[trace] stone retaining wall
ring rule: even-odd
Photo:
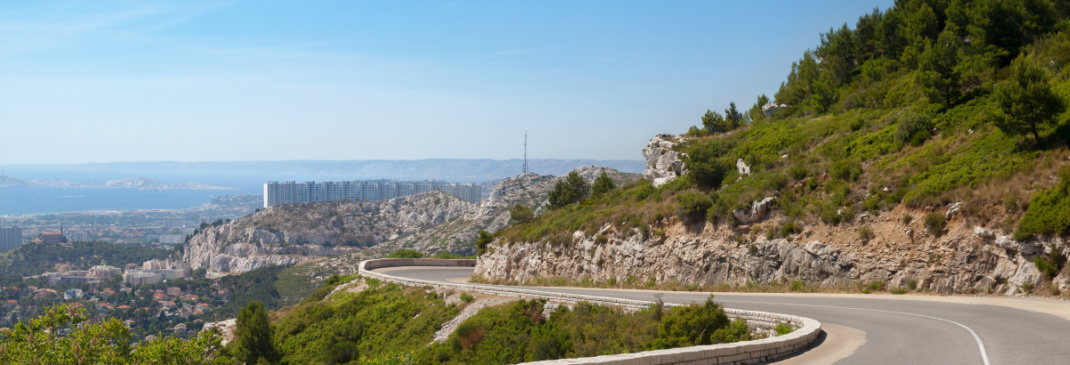
[[[797,329],[785,335],[750,341],[661,350],[583,358],[565,359],[535,362],[531,364],[754,364],[788,356],[811,345],[821,334],[821,323],[809,318],[766,312],[740,310],[724,308],[729,317],[746,319],[749,326],[765,329],[770,329],[781,323],[790,323]],[[648,307],[652,302],[577,294],[557,293],[500,286],[476,284],[439,282],[398,277],[371,271],[380,268],[410,266],[473,267],[476,260],[428,259],[381,259],[360,262],[359,275],[376,278],[384,281],[413,286],[430,286],[439,289],[465,290],[503,296],[543,298],[566,302],[586,301],[597,304],[616,306],[634,310]]]

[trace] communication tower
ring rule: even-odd
[[[523,174],[529,172],[529,167],[527,159],[527,132],[525,132],[524,149],[524,151]]]

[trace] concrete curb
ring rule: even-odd
[[[821,334],[821,323],[810,318],[758,311],[748,311],[724,308],[730,318],[745,318],[749,326],[770,330],[780,323],[790,323],[797,329],[786,335],[750,341],[612,355],[533,362],[531,364],[708,364],[751,364],[765,362],[790,355],[811,345]],[[449,283],[397,277],[371,271],[380,268],[408,266],[475,267],[476,259],[380,259],[362,261],[359,267],[359,275],[399,284],[413,286],[429,286],[438,289],[466,290],[495,295],[530,298],[543,298],[566,302],[576,302],[585,301],[597,304],[615,306],[631,310],[636,310],[648,307],[653,302],[575,294],[555,293],[500,286],[460,283]]]

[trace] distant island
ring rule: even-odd
[[[0,188],[28,188],[47,187],[70,188],[101,188],[134,189],[149,191],[180,190],[235,190],[239,188],[215,186],[196,182],[171,184],[162,184],[152,179],[141,177],[126,178],[109,181],[103,184],[81,182],[63,179],[40,179],[27,181],[12,177],[0,175]]]

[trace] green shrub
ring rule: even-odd
[[[775,327],[775,331],[778,336],[780,336],[785,335],[790,333],[793,332],[794,328],[791,324],[787,323],[780,323]]]
[[[595,238],[595,242],[598,244],[604,244],[608,243],[609,240],[607,236],[603,234],[597,234]]]
[[[515,222],[525,222],[530,220],[534,218],[534,214],[532,209],[520,204],[517,204],[509,209],[511,220]]]
[[[915,290],[917,287],[917,281],[913,279],[908,279],[907,281],[907,285],[910,290]]]
[[[879,196],[870,196],[863,201],[863,204],[866,210],[873,213],[877,213],[880,209],[880,205],[881,199]]]
[[[902,221],[904,225],[909,225],[912,221],[913,218],[912,215],[908,214],[904,214],[902,218]]]
[[[1023,282],[1019,288],[1023,293],[1027,294],[1031,294],[1035,287],[1034,283],[1030,282]]]
[[[905,294],[909,291],[908,290],[903,288],[899,288],[891,291],[890,293],[894,295],[900,295]]]
[[[933,128],[933,123],[929,117],[918,113],[904,113],[897,118],[898,122],[898,127],[895,136],[897,142],[901,144],[909,143],[915,146],[923,144],[925,140],[931,137],[931,131]]]
[[[789,169],[789,174],[791,178],[797,181],[800,181],[807,178],[810,173],[808,169],[804,165],[800,164],[796,164]]]
[[[758,249],[756,245],[752,244],[748,246],[748,252],[751,254],[756,254],[758,253]]]
[[[1063,255],[1056,248],[1052,247],[1049,252],[1038,256],[1034,259],[1034,263],[1037,268],[1044,276],[1046,280],[1051,280],[1058,275],[1065,265],[1067,261],[1067,257]]]
[[[883,290],[884,289],[884,285],[882,281],[872,281],[868,283],[867,284],[865,288],[866,289],[867,289],[871,292],[878,292]]]
[[[875,234],[869,226],[864,226],[859,229],[859,239],[864,242],[867,242],[875,238]]]
[[[794,222],[788,222],[781,227],[781,235],[784,237],[789,237],[792,235],[802,233],[802,226]]]
[[[801,280],[793,280],[790,285],[790,290],[796,292],[801,292],[805,290],[805,283]]]
[[[161,337],[148,341],[131,343],[132,334],[125,324],[116,317],[101,321],[89,321],[90,317],[83,308],[76,308],[70,305],[44,307],[41,315],[19,323],[4,331],[0,362],[6,364],[114,364],[118,365],[133,364],[211,364],[216,361],[228,363],[222,356],[226,352],[221,350],[220,337],[215,331],[201,331],[190,340],[184,340],[178,337]],[[60,331],[66,335],[60,336],[54,334]]]
[[[925,215],[925,227],[931,234],[935,235],[939,235],[946,227],[946,219],[944,215],[937,212],[933,212]]]
[[[471,294],[467,293],[461,293],[459,297],[461,301],[465,302],[466,303],[471,303],[475,299]]]
[[[853,182],[857,180],[863,171],[862,166],[860,161],[856,159],[845,159],[833,163],[830,170],[830,175],[841,180]]]
[[[592,191],[593,195],[598,196],[610,191],[616,188],[616,186],[612,179],[608,176],[604,169],[599,176],[594,182],[592,187]]]
[[[394,253],[389,254],[387,258],[421,258],[424,256],[421,252],[411,249],[402,249],[392,252]]]
[[[681,220],[687,223],[697,223],[705,218],[708,210],[714,205],[710,197],[704,194],[690,192],[676,196],[677,204],[677,213]]]
[[[1036,192],[1032,198],[1028,209],[1018,225],[1014,238],[1019,241],[1027,239],[1035,234],[1056,234],[1063,235],[1070,234],[1070,168],[1064,168],[1059,172],[1060,182],[1052,188]]]
[[[589,194],[589,187],[580,175],[573,171],[568,174],[564,179],[558,180],[553,189],[549,192],[548,199],[551,207],[557,208],[578,202],[586,198]]]
[[[482,256],[486,251],[489,244],[494,241],[495,238],[493,234],[481,229],[478,233],[477,239],[474,243],[477,249],[477,256]]]

